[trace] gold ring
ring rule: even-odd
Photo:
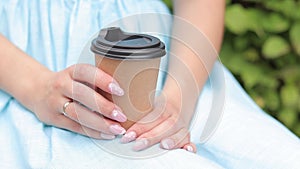
[[[63,109],[62,114],[66,116],[67,116],[66,109],[69,105],[69,104],[73,102],[74,101],[68,101],[63,105]]]

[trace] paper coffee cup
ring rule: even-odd
[[[144,34],[138,34],[123,32],[119,27],[109,27],[101,30],[97,38],[92,41],[91,49],[95,54],[95,65],[105,72],[112,76],[119,84],[124,91],[124,96],[118,96],[112,95],[99,89],[97,91],[102,95],[120,107],[129,120],[120,124],[126,129],[127,129],[151,111],[153,110],[153,106],[160,63],[160,59],[166,54],[165,49],[165,45],[158,38]]]

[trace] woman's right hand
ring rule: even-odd
[[[68,130],[97,139],[114,139],[116,135],[123,134],[127,131],[117,122],[123,122],[127,120],[126,116],[122,112],[120,108],[95,91],[95,87],[114,95],[121,96],[125,93],[124,92],[112,77],[96,67],[88,64],[76,64],[65,69],[59,72],[49,72],[44,75],[43,79],[40,83],[35,90],[36,92],[33,96],[34,103],[32,108],[37,117],[44,123]],[[65,115],[63,111],[64,104],[70,101],[70,103],[65,109]]]

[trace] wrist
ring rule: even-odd
[[[195,84],[185,82],[187,81],[181,80],[182,81],[171,79],[173,78],[168,78],[165,86],[162,93],[167,101],[169,103],[173,105],[177,108],[177,110],[192,112],[194,110],[199,94],[198,86]]]
[[[33,70],[27,73],[31,74],[23,78],[19,84],[22,84],[22,91],[16,89],[17,93],[15,95],[16,99],[20,101],[20,103],[33,112],[34,112],[34,108],[37,102],[43,98],[43,96],[47,90],[48,83],[52,76],[53,72],[44,67],[36,67],[36,70]]]
[[[34,101],[35,97],[34,96],[38,94],[40,90],[38,86],[42,84],[47,82],[47,79],[45,79],[45,74],[47,74],[51,71],[28,55],[14,45],[4,37],[0,34],[0,55],[1,59],[0,66],[0,89],[5,91],[11,95],[19,101],[26,107],[32,110],[32,106],[31,106]]]

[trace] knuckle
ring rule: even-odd
[[[98,69],[96,70],[96,74],[95,78],[96,76],[96,81],[97,85],[103,86],[104,85],[107,83],[109,83],[113,81],[112,77],[100,69]]]
[[[74,67],[72,73],[73,71],[73,78],[77,79],[81,79],[86,76],[89,71],[87,71],[89,68],[89,66],[85,64],[78,64],[74,65]]]
[[[97,68],[95,74],[96,76],[94,77],[97,77],[97,80],[100,79],[98,80],[106,78],[105,75],[105,74],[101,69]]]
[[[172,127],[176,124],[177,120],[173,118],[168,118],[170,119],[166,120],[166,124],[170,127]]]
[[[112,131],[109,130],[109,126],[107,125],[108,126],[104,125],[98,125],[100,124],[96,125],[94,126],[96,127],[91,127],[95,130],[101,132],[109,133]]]
[[[106,100],[101,100],[103,101],[99,101],[97,102],[98,108],[100,111],[102,113],[106,115],[110,115],[113,110],[115,109],[115,105],[113,103]]]
[[[166,130],[172,131],[180,129],[180,127],[177,123],[177,119],[171,118],[167,119],[164,123],[166,123],[166,126],[168,126],[168,129]]]
[[[109,127],[112,125],[117,125],[119,124],[112,121],[109,120],[109,119],[102,116],[99,116],[99,124],[101,124],[102,128],[103,128],[107,131],[109,131]]]
[[[65,80],[62,79],[61,76],[57,76],[54,80],[53,84],[53,88],[56,90],[62,90],[60,89],[64,88],[65,84]]]
[[[66,72],[63,71],[61,72],[56,73],[54,77],[52,79],[52,90],[57,91],[55,90],[60,91],[67,89],[68,89],[70,88],[66,85],[68,85],[70,81],[69,82],[69,77]]]
[[[75,81],[72,85],[73,87],[72,92],[72,96],[75,98],[83,98],[86,92],[87,92],[84,87],[80,84],[76,82]]]
[[[60,72],[62,72],[69,75],[71,78],[75,69],[75,66],[77,65],[72,65],[70,66],[65,69]]]
[[[109,131],[109,124],[108,126],[107,122],[105,122],[101,116],[97,116],[99,117],[95,117],[93,121],[94,122],[89,123],[88,126],[93,129],[97,131],[107,131],[105,132]]]
[[[139,135],[147,131],[148,130],[147,127],[141,124],[137,124],[132,127],[135,127],[131,129],[133,130]]]
[[[73,72],[77,65],[78,64],[74,64],[70,66],[65,70],[72,72]]]
[[[187,136],[189,141],[191,136],[191,135],[189,131],[187,131],[186,136],[186,138]]]
[[[148,132],[142,135],[144,136],[141,137],[145,138],[152,139],[159,137],[157,136],[160,136],[155,133],[150,131],[151,132]]]

